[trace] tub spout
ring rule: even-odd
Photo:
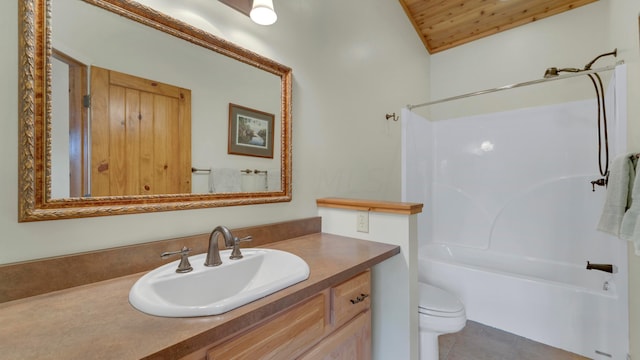
[[[611,264],[593,264],[588,261],[587,262],[586,270],[598,270],[610,273],[617,273],[617,267]]]
[[[592,187],[592,191],[595,192],[595,187],[596,185],[601,186],[607,186],[608,180],[607,178],[602,178],[592,181],[591,182]]]

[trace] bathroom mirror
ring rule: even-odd
[[[31,221],[279,202],[291,201],[291,69],[276,62],[130,0],[20,0],[20,98],[19,221]],[[124,74],[155,89],[164,89],[164,83],[177,87],[180,99],[191,107],[174,111],[191,119],[187,125],[181,122],[166,133],[161,139],[180,133],[179,138],[169,145],[155,146],[180,154],[183,186],[173,190],[158,190],[159,177],[154,177],[140,191],[98,192],[94,181],[103,173],[111,172],[121,176],[113,159],[99,162],[92,158],[97,152],[99,115],[96,109],[104,107],[93,91],[101,70],[106,69],[113,80]],[[246,186],[244,177],[234,176],[234,180],[241,179],[242,186],[211,187],[212,174],[236,170],[243,176],[251,174],[254,183]],[[125,166],[134,162],[130,159],[145,158],[138,152],[132,153],[117,141],[111,140],[111,153],[119,153]],[[251,143],[242,143],[238,129],[247,117],[258,123]],[[87,65],[89,84],[73,85],[74,61]],[[267,130],[274,139],[257,151],[252,148],[230,151],[231,145],[255,146],[258,133],[264,138]],[[92,96],[83,98],[76,107],[65,90],[71,93],[75,85]],[[166,159],[161,159],[160,171],[175,167]],[[133,107],[126,101],[121,107],[128,109]],[[106,105],[112,115],[114,104]],[[155,100],[150,102],[156,109],[159,101]],[[169,58],[177,59],[178,63],[169,63]],[[146,119],[146,113],[135,118]],[[130,116],[120,122],[125,125]],[[107,99],[117,98],[112,93]]]

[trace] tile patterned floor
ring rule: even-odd
[[[552,347],[497,329],[468,320],[465,328],[457,333],[439,336],[440,360],[587,360],[587,358]]]

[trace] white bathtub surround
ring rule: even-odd
[[[614,359],[625,359],[628,340],[625,335],[617,333],[616,329],[628,321],[623,311],[610,311],[625,303],[625,294],[621,294],[620,287],[624,288],[619,275],[584,270],[584,266],[545,262],[475,249],[443,244],[430,244],[425,251],[429,255],[420,257],[420,279],[447,289],[461,298],[465,305],[468,318],[533,340],[599,360],[609,359],[605,356],[597,356],[596,351],[612,354]],[[521,269],[516,274],[513,269]]]
[[[625,359],[629,347],[628,332],[627,248],[624,241],[596,230],[605,199],[606,189],[597,186],[593,193],[590,181],[598,179],[597,106],[595,99],[434,122],[430,122],[408,111],[403,112],[403,201],[425,202],[425,211],[418,216],[420,279],[458,295],[465,305],[469,319],[595,359]],[[608,128],[611,159],[626,152],[625,84],[615,79],[626,79],[623,66],[619,67],[607,91]],[[619,272],[614,274],[586,270],[586,261],[617,265]],[[545,84],[539,84],[539,90],[544,91]]]
[[[397,245],[401,247],[401,253],[375,266],[372,270],[372,306],[372,358],[376,360],[397,359],[418,360],[418,273],[417,240],[417,214],[393,213],[373,210],[369,212],[366,205],[349,209],[328,207],[319,204],[318,215],[322,217],[322,232]],[[365,211],[368,216],[368,232],[357,232],[358,214]]]

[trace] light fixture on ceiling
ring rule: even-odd
[[[272,0],[253,0],[253,4],[250,13],[250,18],[256,23],[262,25],[270,25],[276,22],[277,18],[277,15],[274,9]]]

